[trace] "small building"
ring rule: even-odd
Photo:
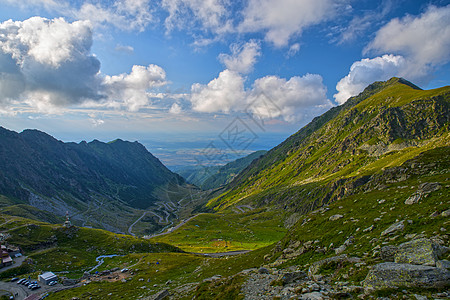
[[[7,250],[6,251],[6,246],[2,245],[1,244],[0,255],[0,267],[4,267],[9,266],[13,264],[13,261],[10,256]]]
[[[38,280],[43,284],[47,284],[53,281],[57,281],[58,279],[57,275],[56,275],[52,272],[46,272],[38,276]]]

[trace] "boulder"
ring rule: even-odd
[[[282,274],[281,274],[277,280],[278,281],[282,282],[283,285],[286,285],[302,279],[307,279],[307,275],[305,272],[301,271],[298,271],[294,272],[290,272]]]
[[[404,229],[404,220],[398,222],[393,224],[381,233],[381,236],[383,236],[391,234]]]
[[[404,263],[421,265],[436,266],[436,262],[438,259],[440,252],[440,245],[426,238],[422,238],[409,241],[399,245],[395,254],[394,261],[397,263]]]
[[[268,274],[270,273],[268,269],[264,267],[262,267],[258,269],[258,273],[263,274]]]
[[[319,292],[309,292],[311,293],[306,293],[300,296],[299,299],[310,300],[320,300],[328,298],[328,297],[325,298],[323,294]]]
[[[450,284],[450,272],[445,269],[421,265],[401,264],[390,262],[376,264],[369,272],[363,283],[364,288],[368,290],[371,289],[395,288],[400,287],[436,288],[443,287],[448,287]]]
[[[331,221],[334,221],[339,219],[343,217],[343,215],[339,214],[335,214],[337,215],[333,215],[329,217],[330,222]]]
[[[419,202],[423,196],[423,193],[421,192],[416,192],[408,198],[406,199],[404,203],[408,205],[411,205]]]

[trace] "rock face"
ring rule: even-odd
[[[370,271],[366,278],[363,282],[363,286],[367,289],[394,288],[397,287],[442,287],[450,286],[450,272],[445,269],[428,266],[407,264],[401,264],[389,262],[385,262],[374,266]]]
[[[439,250],[440,246],[430,240],[425,238],[420,238],[422,239],[413,240],[402,244],[398,246],[395,256],[394,261],[397,263],[405,263],[423,265],[432,266],[436,266],[436,261],[438,261],[439,256],[440,252]]]

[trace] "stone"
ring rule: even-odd
[[[446,217],[450,216],[450,209],[447,210],[442,212],[441,215],[441,216]]]
[[[421,192],[416,192],[408,198],[406,199],[404,203],[408,205],[411,205],[419,202],[423,196],[423,193]]]
[[[418,295],[419,294],[415,294],[413,295],[416,300],[427,300],[428,298],[426,296]]]
[[[258,273],[263,274],[268,274],[270,273],[268,269],[263,267],[262,267],[258,269]]]
[[[390,262],[384,262],[376,265],[371,269],[363,282],[363,285],[366,290],[403,287],[436,288],[448,286],[450,278],[450,273],[448,270],[429,266],[406,264],[401,264]]]
[[[374,229],[374,225],[372,223],[372,225],[363,230],[363,232],[368,232],[373,230]]]
[[[391,234],[404,229],[404,220],[398,222],[393,224],[381,233],[381,236],[383,236]]]
[[[283,284],[284,285],[292,283],[299,280],[306,279],[307,279],[307,275],[305,272],[301,271],[296,271],[298,272],[290,272],[282,274],[279,276],[278,280],[282,282]]]
[[[436,262],[436,267],[440,268],[449,269],[450,269],[450,261],[446,260],[440,260]]]
[[[439,183],[435,182],[426,182],[428,183],[423,183],[419,185],[418,190],[424,193],[428,193],[436,191],[440,189],[441,187],[441,185]]]
[[[299,298],[299,299],[310,300],[320,300],[325,299],[323,294],[319,292],[309,292],[311,293],[306,293],[301,295]]]
[[[339,219],[343,217],[343,215],[339,214],[335,214],[337,215],[333,215],[329,217],[330,222],[331,221],[334,221]]]
[[[397,247],[389,245],[381,247],[380,252],[380,258],[385,261],[390,262],[394,262],[395,258],[395,254],[396,254],[398,250]]]
[[[169,292],[166,288],[165,290],[163,290],[154,295],[151,299],[154,300],[163,300],[168,298],[169,296]]]
[[[335,253],[338,255],[342,253],[346,250],[347,246],[344,244],[339,247],[335,249]]]
[[[426,238],[421,238],[410,241],[404,243],[399,245],[395,254],[394,261],[397,263],[404,263],[421,265],[436,266],[436,262],[439,256],[439,250],[440,246],[436,243]]]

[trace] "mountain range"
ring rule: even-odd
[[[184,178],[170,171],[140,143],[123,141],[119,139],[108,143],[98,141],[75,143],[65,143],[37,130],[27,130],[17,133],[0,127],[0,194],[10,199],[13,204],[26,204],[62,217],[68,211],[71,216],[87,225],[105,228],[90,212],[97,214],[109,212],[116,215],[116,211],[123,211],[123,215],[132,214],[135,209],[145,209],[163,199],[169,188],[184,185]],[[117,226],[106,220],[104,225],[110,229]]]
[[[382,82],[374,82],[358,95],[318,117],[273,149],[224,166],[210,179],[203,178],[202,186],[221,187],[206,191],[189,187],[181,177],[169,171],[141,145],[118,140],[107,144],[96,141],[89,143],[62,143],[38,131],[25,131],[19,134],[2,129],[0,146],[1,162],[0,201],[2,205],[0,231],[7,241],[25,249],[29,258],[23,265],[0,274],[0,278],[32,275],[44,269],[62,272],[80,283],[72,288],[51,292],[48,299],[115,299],[383,299],[441,299],[450,297],[450,239],[448,235],[450,157],[450,86],[425,91],[401,77]],[[38,210],[39,216],[22,207],[19,215],[6,210],[12,203],[53,205],[58,202],[74,209],[98,201],[108,213],[102,215],[103,228],[111,213],[122,223],[143,214],[132,224],[146,228],[155,214],[168,229],[162,234],[150,235],[143,239],[82,227],[69,227],[39,222],[38,218],[49,218],[46,211]],[[88,272],[102,255],[121,255],[104,259],[106,263],[98,268],[99,275]],[[178,225],[168,222],[169,214],[178,217]],[[74,245],[83,239],[82,251]]]

